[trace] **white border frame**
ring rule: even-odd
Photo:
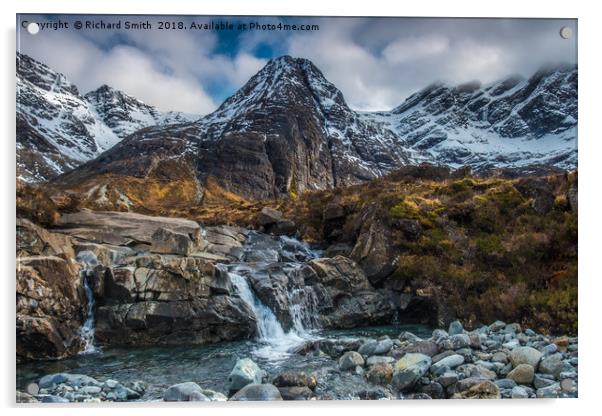
[[[601,352],[599,309],[602,276],[598,273],[601,266],[598,260],[601,234],[598,191],[602,180],[600,161],[602,146],[599,109],[602,98],[600,58],[601,20],[594,1],[583,2],[550,0],[542,1],[509,0],[493,2],[467,0],[403,2],[371,0],[353,4],[347,1],[329,3],[323,0],[303,0],[296,3],[270,0],[215,0],[194,2],[189,0],[90,0],[83,2],[64,0],[21,0],[13,3],[2,2],[3,55],[2,75],[4,95],[0,101],[3,131],[0,153],[3,159],[1,172],[5,201],[2,205],[2,247],[3,319],[4,338],[0,345],[4,362],[0,390],[4,406],[11,407],[10,413],[16,410],[14,403],[15,374],[14,283],[15,258],[14,254],[15,142],[15,13],[173,14],[236,15],[297,15],[492,17],[535,17],[578,18],[579,38],[579,169],[580,173],[579,270],[579,327],[581,363],[579,378],[579,399],[542,400],[462,401],[354,402],[270,403],[230,403],[226,406],[172,405],[178,413],[240,414],[247,413],[305,415],[309,412],[330,413],[338,410],[350,414],[364,414],[373,410],[383,414],[400,412],[443,413],[450,415],[477,412],[493,415],[522,414],[527,411],[536,413],[574,415],[593,409],[600,398]],[[61,415],[85,412],[89,415],[109,411],[117,415],[133,413],[133,405],[122,404],[109,406],[72,406],[68,408],[44,405],[44,415]],[[171,411],[164,405],[144,405],[144,412],[149,415],[162,415]],[[42,410],[38,408],[20,408],[26,414],[39,414]]]

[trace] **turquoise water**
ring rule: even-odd
[[[341,399],[354,397],[354,392],[370,387],[362,377],[348,373],[340,373],[334,360],[326,356],[287,354],[278,353],[270,356],[270,345],[251,341],[241,341],[202,346],[191,345],[138,348],[118,348],[102,349],[97,353],[81,355],[62,360],[30,362],[17,365],[17,388],[24,389],[27,384],[38,381],[43,375],[60,372],[85,374],[100,380],[113,379],[123,382],[141,380],[150,385],[142,400],[160,400],[165,389],[174,384],[189,381],[195,382],[203,387],[228,394],[227,378],[237,359],[250,357],[272,377],[286,370],[301,370],[314,373],[318,376],[319,385],[316,391],[326,398]],[[311,334],[311,338],[326,338],[330,339],[368,337],[375,338],[382,335],[397,336],[403,331],[409,331],[421,337],[428,337],[431,333],[431,328],[417,325],[397,325],[346,330],[327,331]]]

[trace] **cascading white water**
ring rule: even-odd
[[[239,295],[252,309],[257,319],[257,324],[258,336],[260,340],[268,342],[282,339],[286,336],[283,328],[270,308],[263,304],[254,294],[248,284],[246,278],[235,272],[231,272],[229,275],[233,285],[237,288]]]
[[[250,307],[253,311],[257,320],[258,340],[264,345],[253,352],[257,355],[272,359],[286,358],[289,354],[288,349],[312,338],[310,330],[316,327],[317,303],[316,295],[310,287],[297,287],[290,289],[287,293],[289,304],[289,310],[293,326],[291,330],[286,332],[272,310],[256,296],[249,284],[246,275],[254,272],[255,267],[259,268],[266,265],[266,262],[247,263],[243,262],[237,265],[231,265],[227,267],[230,279],[238,294]],[[273,242],[284,257],[289,260],[284,262],[293,270],[300,268],[302,264],[301,259],[309,259],[317,257],[318,253],[312,250],[304,243],[290,237],[280,237]],[[252,254],[254,258],[265,258],[272,257],[274,247],[264,245],[255,246],[250,242],[248,249]],[[260,251],[270,252],[270,256],[262,256]]]
[[[288,293],[289,309],[292,318],[294,329],[301,334],[307,334],[309,329],[317,328],[317,322],[316,322],[318,307],[318,301],[315,293],[312,289],[303,287],[305,288],[295,288]]]
[[[86,319],[80,330],[80,335],[84,347],[80,353],[82,354],[93,353],[98,351],[94,344],[95,320],[94,322],[95,304],[94,294],[89,280],[90,274],[94,267],[98,264],[98,260],[95,254],[90,251],[82,251],[76,256],[76,261],[82,265],[82,269],[81,273],[87,302]]]

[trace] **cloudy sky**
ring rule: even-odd
[[[19,50],[63,73],[85,93],[104,84],[120,89],[163,110],[175,110],[204,114],[212,111],[239,88],[271,58],[285,54],[311,59],[342,92],[351,107],[360,110],[386,110],[397,106],[412,93],[435,81],[443,81],[455,84],[476,80],[487,83],[508,75],[519,74],[527,77],[543,65],[562,62],[577,63],[577,24],[575,20],[535,19],[366,18],[250,17],[226,17],[35,15],[19,15],[17,19],[17,46]],[[290,24],[319,25],[319,31],[248,30],[251,22],[262,24]],[[44,29],[32,36],[22,26],[23,21],[48,22],[69,22],[69,29]],[[121,30],[74,29],[74,22],[122,22]],[[212,22],[232,22],[234,30],[206,30],[188,29],[192,23],[202,24]],[[151,22],[152,30],[124,30],[125,22]],[[158,30],[159,21],[182,22],[186,30]],[[558,35],[562,26],[572,27],[573,36],[567,40]],[[247,23],[247,30],[237,30],[241,23]]]

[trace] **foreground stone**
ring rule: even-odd
[[[289,387],[279,387],[278,389],[280,393],[283,400],[310,400],[313,396],[312,390],[307,387],[303,386],[293,386]]]
[[[278,401],[283,400],[280,392],[277,387],[271,384],[249,384],[244,387],[235,394],[228,400],[233,401]]]
[[[543,355],[541,352],[532,347],[517,347],[511,351],[510,356],[510,360],[513,366],[516,367],[521,364],[527,364],[535,368],[538,366],[540,360]]]
[[[164,396],[164,401],[209,401],[211,400],[202,393],[202,388],[198,384],[191,382],[187,382],[185,383],[177,384],[170,387],[165,391]]]
[[[309,375],[304,372],[287,371],[287,372],[282,373],[275,377],[272,383],[279,388],[284,387],[306,387],[312,390],[316,388],[317,382],[317,378],[313,375]]]
[[[507,376],[508,378],[513,380],[519,384],[531,384],[533,380],[534,376],[534,369],[531,365],[527,364],[520,364],[514,368]]]
[[[462,392],[454,394],[453,399],[499,399],[501,398],[499,389],[497,385],[490,381],[483,381],[472,386],[468,389]]]
[[[413,353],[406,354],[406,355],[396,363],[392,380],[392,384],[395,389],[399,391],[405,391],[411,389],[422,376],[424,376],[429,369],[432,362],[431,358],[423,354]]]
[[[228,378],[229,388],[230,392],[235,392],[250,384],[261,384],[262,380],[265,375],[264,371],[260,369],[258,365],[250,359],[246,358],[244,359],[238,360]]]
[[[349,351],[344,354],[339,360],[339,368],[343,371],[354,369],[359,366],[361,368],[364,364],[364,360],[361,354],[357,352],[353,351]]]

